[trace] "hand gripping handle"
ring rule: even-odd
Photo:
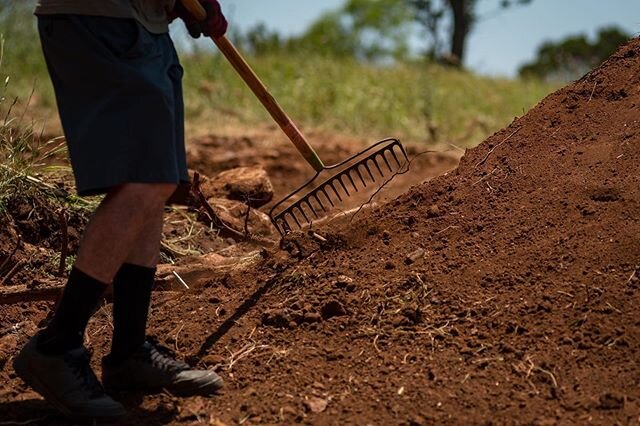
[[[313,167],[316,172],[319,172],[325,168],[324,164],[301,132],[273,97],[257,75],[235,47],[225,36],[218,38],[211,38],[229,62],[256,96],[297,149],[309,164]],[[206,19],[207,15],[206,11],[198,0],[180,0],[186,9],[197,19],[202,21]]]

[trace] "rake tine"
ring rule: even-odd
[[[295,215],[293,208],[291,208],[290,211],[290,215],[292,216],[298,227],[299,228],[301,229],[302,227],[300,223]]]
[[[302,207],[302,203],[300,203],[297,207],[300,212],[305,220],[307,224],[311,222],[306,215],[303,208]]]
[[[311,203],[309,198],[308,197],[305,201],[308,207],[315,216],[316,218],[320,218],[319,217],[317,213],[313,207]]]
[[[322,188],[318,190],[323,193],[331,205],[333,207],[335,207],[335,205],[331,199],[328,194],[325,190],[323,186]],[[325,186],[326,188],[326,185]]]
[[[384,151],[379,155],[381,155],[386,165],[391,173],[393,173],[393,170],[390,165],[387,159]]]
[[[373,156],[371,159],[376,167],[381,177],[385,176],[384,175],[381,169],[378,164],[376,157],[377,156]]]
[[[390,151],[392,156],[398,165],[398,167],[401,167],[401,164],[396,155],[394,150],[392,148]]]
[[[362,163],[362,164],[367,172],[371,178],[374,183],[376,180],[374,176],[369,168],[368,163],[366,162],[364,163]]]
[[[349,172],[351,170],[347,169],[345,174],[346,176],[349,180],[355,191],[358,192],[358,188],[356,187],[355,183],[352,178]]]
[[[338,199],[341,203],[343,201],[342,198],[336,189],[333,185],[333,181],[334,180],[330,181],[328,185],[332,188]]]
[[[327,211],[317,195],[316,191],[309,196],[313,196],[316,200],[318,204],[322,209],[324,212],[328,212]]]
[[[343,182],[342,180],[342,176],[340,175],[339,175],[334,179],[337,180],[339,182],[347,196],[348,198],[350,195],[350,194]]]
[[[359,170],[359,167],[357,166],[352,170],[356,170],[355,171],[360,179],[362,183],[365,188],[367,187],[367,185],[362,175]]]

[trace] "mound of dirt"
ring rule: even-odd
[[[122,396],[132,412],[130,423],[293,424],[425,425],[430,424],[631,424],[640,417],[640,321],[636,312],[640,299],[640,116],[640,39],[625,45],[602,66],[575,83],[549,96],[531,111],[465,154],[456,170],[417,187],[337,232],[322,228],[310,235],[290,235],[282,244],[292,252],[259,253],[263,261],[224,269],[193,292],[164,292],[154,297],[150,330],[179,357],[201,366],[217,367],[226,380],[226,391],[218,397],[177,399],[167,393],[143,398]],[[25,421],[48,413],[11,373],[7,363],[1,374],[0,396],[7,419]],[[91,348],[100,355],[108,349],[109,340],[100,331],[110,327],[107,312],[93,318],[88,334]],[[17,323],[21,313],[37,311],[37,307],[27,305],[2,312]]]

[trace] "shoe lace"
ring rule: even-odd
[[[172,357],[169,349],[160,345],[148,342],[144,346],[144,351],[150,362],[155,366],[165,371],[172,373],[177,373],[185,370],[189,368],[188,364],[177,360]]]
[[[67,365],[69,366],[84,388],[89,392],[90,398],[95,398],[104,395],[104,390],[92,369],[90,365],[91,354],[88,351],[78,356],[66,355],[64,359]]]

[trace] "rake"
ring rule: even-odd
[[[256,74],[235,47],[226,37],[211,38],[219,49],[270,114],[275,121],[307,162],[315,170],[315,174],[310,180],[275,204],[269,212],[269,217],[282,236],[295,229],[302,229],[325,217],[333,210],[346,203],[347,199],[363,190],[384,185],[387,177],[391,178],[408,165],[407,153],[398,139],[385,139],[335,165],[326,166],[298,128],[277,102]],[[200,20],[206,19],[207,13],[198,0],[181,0],[186,9],[195,17]]]

